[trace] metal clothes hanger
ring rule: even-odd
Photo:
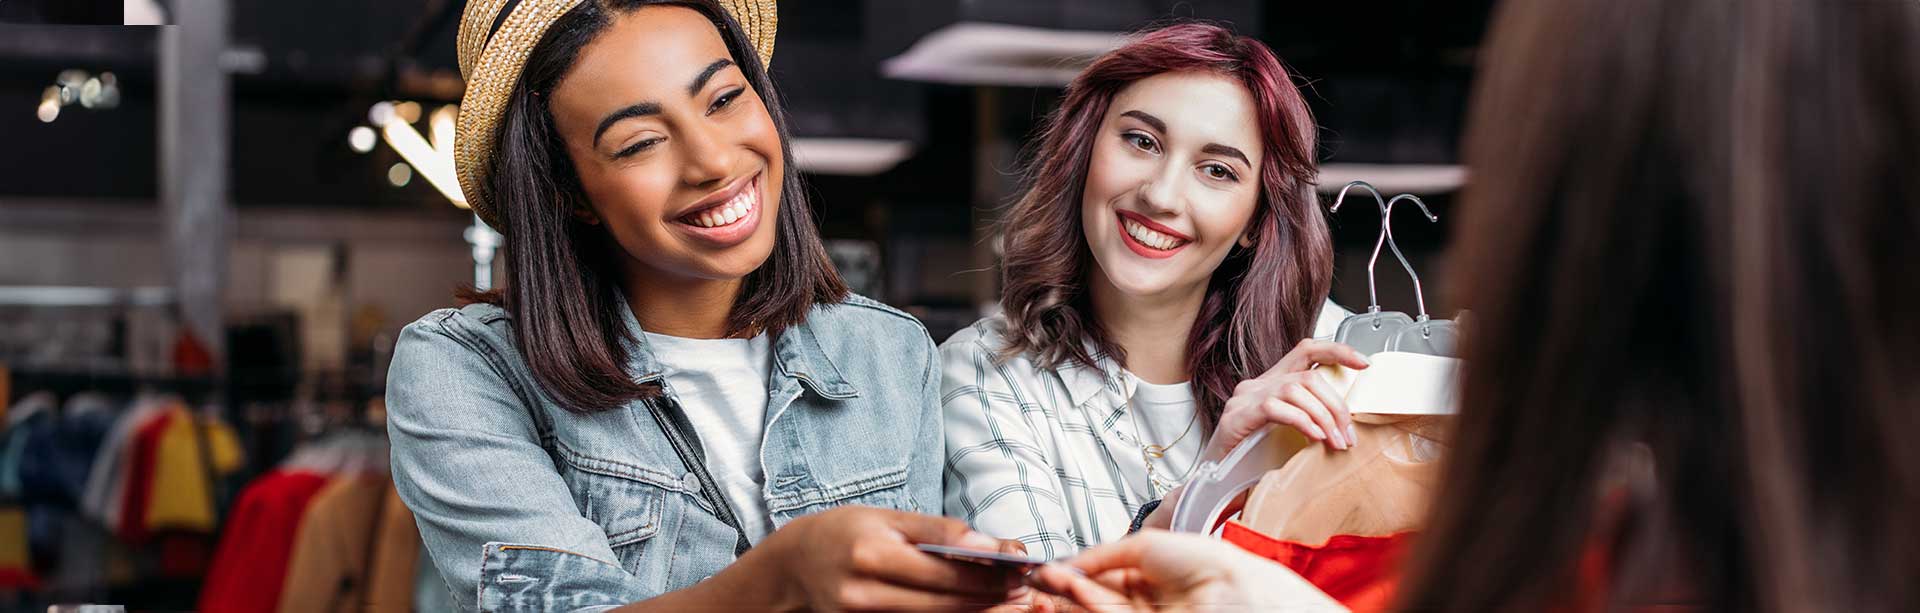
[[[1392,237],[1390,222],[1392,208],[1403,199],[1413,202],[1431,223],[1439,220],[1418,197],[1406,193],[1387,201],[1375,187],[1363,181],[1353,181],[1342,188],[1330,210],[1337,213],[1348,191],[1358,186],[1373,194],[1381,212],[1381,231],[1368,264],[1369,306],[1366,313],[1349,316],[1340,325],[1334,339],[1368,355],[1389,350],[1451,357],[1457,341],[1457,327],[1454,321],[1431,319],[1426,311],[1423,288],[1419,277]],[[1251,435],[1219,462],[1203,462],[1197,467],[1179,498],[1173,500],[1172,531],[1211,535],[1227,517],[1244,506],[1247,496],[1268,471],[1282,466],[1293,450],[1271,434],[1274,428],[1270,426]],[[1390,249],[1414,282],[1419,315],[1417,320],[1401,312],[1382,310],[1378,301],[1375,268],[1383,245]]]
[[[1388,221],[1390,206],[1380,192],[1372,185],[1363,181],[1353,181],[1343,186],[1330,210],[1333,214],[1338,212],[1349,190],[1359,186],[1372,193],[1378,204],[1381,215],[1381,230],[1367,267],[1370,303],[1366,312],[1349,316],[1337,328],[1333,341],[1351,346],[1365,356],[1386,351],[1393,338],[1404,328],[1413,325],[1414,320],[1405,313],[1396,311],[1382,311],[1378,300],[1375,267],[1382,245],[1391,243]],[[1392,244],[1393,253],[1406,262],[1396,244]]]
[[[1403,194],[1388,200],[1383,218],[1383,231],[1386,241],[1413,282],[1418,310],[1418,314],[1414,321],[1398,330],[1389,337],[1385,347],[1387,351],[1409,352],[1446,357],[1457,356],[1459,333],[1456,322],[1443,319],[1431,319],[1424,303],[1424,291],[1419,276],[1398,248],[1392,236],[1390,218],[1393,207],[1402,200],[1408,200],[1418,206],[1422,214],[1431,222],[1438,222],[1437,218],[1419,198],[1410,194]]]

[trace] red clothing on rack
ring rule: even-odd
[[[272,611],[278,607],[294,542],[303,516],[313,498],[330,481],[327,476],[309,472],[276,470],[256,479],[239,496],[203,587],[198,609],[206,613]]]
[[[183,325],[172,348],[171,355],[175,372],[185,376],[203,376],[212,372],[213,360],[211,352]]]
[[[148,536],[147,525],[144,519],[150,502],[160,439],[174,419],[183,417],[178,411],[169,410],[158,414],[140,426],[134,438],[130,470],[125,477],[128,481],[126,495],[123,499],[119,525],[115,527],[123,541],[136,544],[144,542]]]

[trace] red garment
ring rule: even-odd
[[[134,438],[130,471],[123,477],[128,480],[126,494],[123,500],[119,525],[116,530],[124,542],[137,544],[144,542],[148,536],[145,518],[151,496],[160,438],[171,424],[172,420],[182,417],[178,411],[167,410],[160,413],[140,426]]]
[[[211,373],[213,364],[212,354],[186,327],[182,326],[180,333],[172,349],[172,358],[175,371],[184,376],[199,376]]]
[[[1401,560],[1410,549],[1416,533],[1406,532],[1385,536],[1335,535],[1322,545],[1308,545],[1275,539],[1250,529],[1236,521],[1225,523],[1222,538],[1250,552],[1283,564],[1356,613],[1387,610],[1393,605]]]
[[[1405,532],[1387,536],[1336,535],[1323,545],[1315,546],[1274,539],[1232,520],[1225,524],[1222,538],[1248,551],[1283,564],[1356,613],[1391,610],[1402,561],[1411,548],[1416,532]],[[1615,560],[1610,546],[1591,539],[1577,562],[1576,585],[1563,605],[1550,610],[1562,613],[1609,611],[1609,594]],[[1626,604],[1626,610],[1636,613],[1689,613],[1704,610],[1683,577],[1674,577],[1648,597]]]
[[[260,477],[244,489],[236,503],[204,584],[199,604],[201,613],[273,611],[278,607],[294,542],[302,517],[314,496],[328,483],[328,477],[314,473],[277,470]]]
[[[211,538],[205,534],[181,532],[165,532],[157,536],[158,554],[158,574],[163,577],[182,580],[197,579],[206,575],[210,561]]]
[[[0,589],[32,591],[40,590],[41,585],[40,581],[36,575],[29,570],[22,568],[0,568]]]

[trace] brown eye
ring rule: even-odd
[[[1219,164],[1210,164],[1203,167],[1203,172],[1211,178],[1230,181],[1237,180],[1237,176],[1231,169]]]
[[[652,148],[659,143],[662,139],[658,138],[650,138],[634,144],[618,152],[613,156],[616,158],[623,158],[628,157]]]
[[[1157,143],[1148,135],[1137,133],[1129,133],[1122,135],[1129,143],[1138,149],[1152,153],[1158,152]]]
[[[708,110],[708,115],[728,107],[744,90],[744,88],[733,90],[724,94],[713,103]]]

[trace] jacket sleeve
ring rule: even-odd
[[[931,338],[923,336],[922,384],[919,393],[921,422],[915,448],[921,450],[940,450],[944,443],[944,418],[940,403],[942,386],[940,364],[940,355]],[[941,453],[916,453],[912,459],[909,475],[909,490],[918,510],[930,514],[941,514],[945,496],[944,459]]]
[[[1038,426],[1027,419],[1016,380],[993,362],[992,349],[976,338],[951,339],[941,347],[942,375],[942,404],[945,421],[946,481],[945,514],[963,519],[976,530],[996,538],[1022,540],[1032,555],[1048,560],[1077,552],[1079,546],[1069,512],[1062,499],[1063,488],[1046,447],[1045,417]]]
[[[643,583],[619,566],[603,530],[583,516],[551,458],[542,446],[527,394],[507,377],[500,353],[469,328],[458,311],[442,311],[406,327],[398,341],[389,376],[387,402],[393,478],[398,493],[416,519],[427,552],[462,609],[599,611],[651,596],[641,590]]]

